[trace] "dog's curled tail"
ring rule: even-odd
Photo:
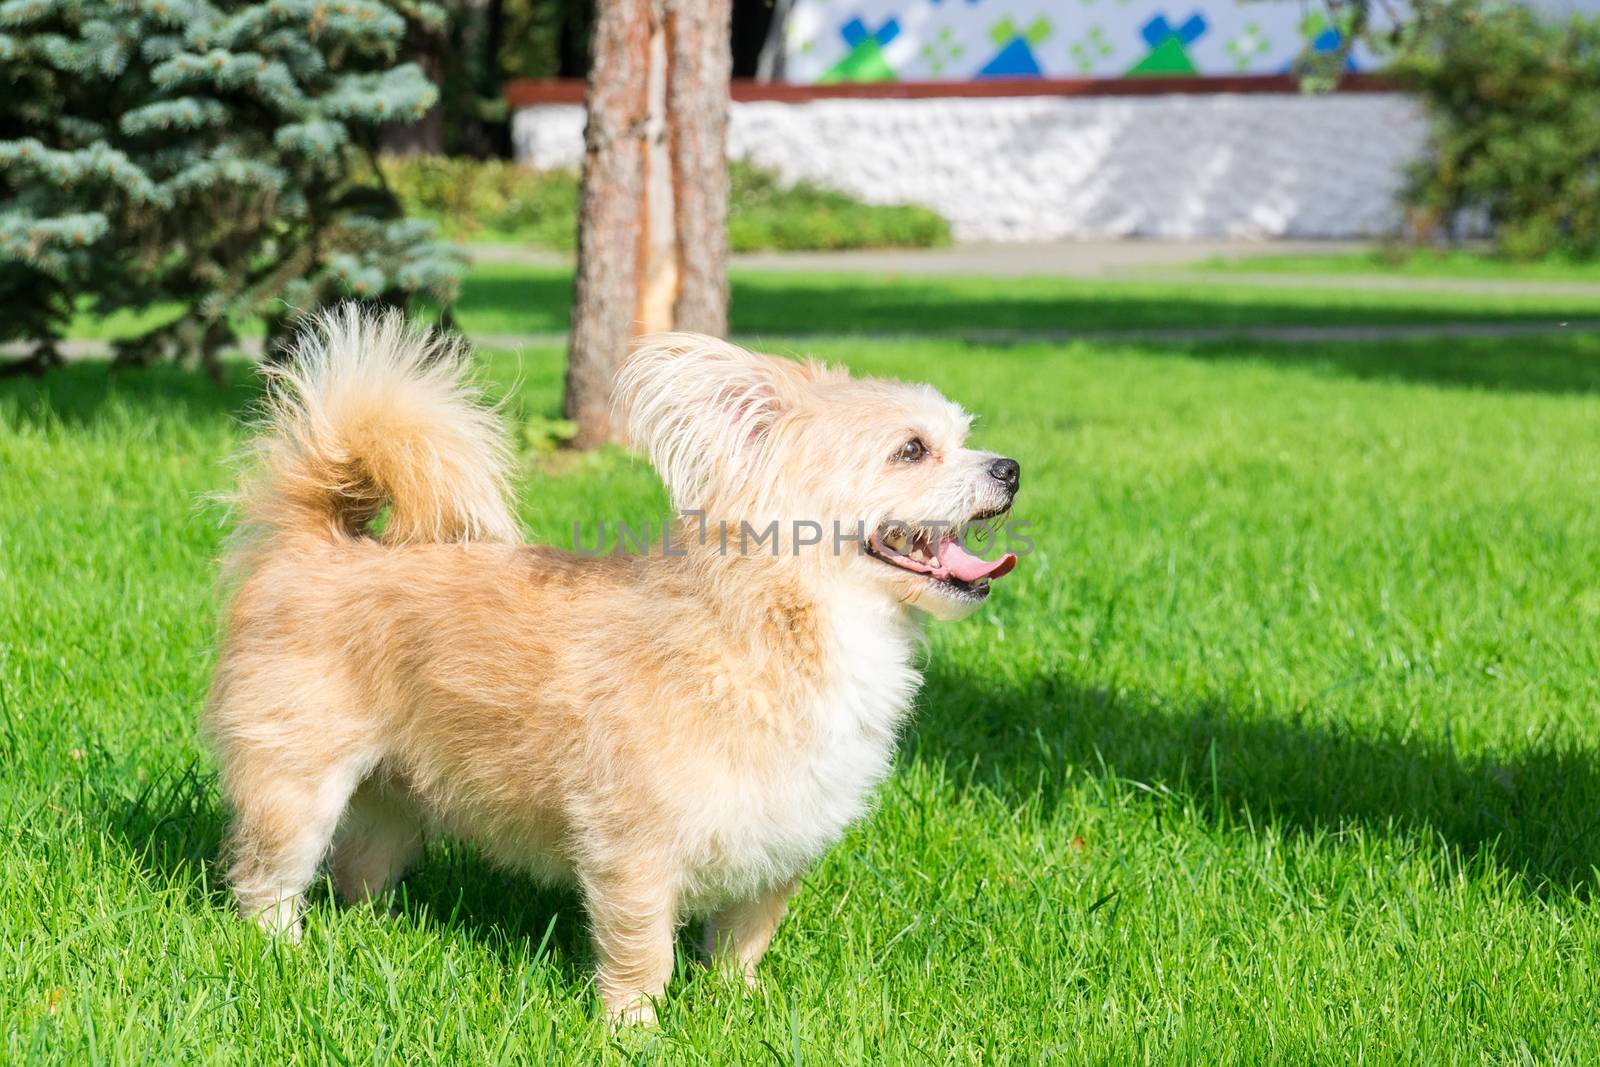
[[[371,523],[387,505],[390,511],[381,539],[390,544],[481,540],[514,541],[519,539],[508,501],[509,451],[498,414],[486,405],[471,378],[465,346],[424,328],[409,326],[399,311],[365,313],[352,303],[322,313],[298,339],[288,361],[265,369],[270,381],[264,416],[255,445],[256,468],[243,482],[235,502],[247,538],[311,537],[326,541],[369,536]]]

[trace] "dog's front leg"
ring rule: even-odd
[[[728,973],[742,977],[748,985],[754,986],[757,966],[764,955],[786,910],[787,902],[799,883],[795,880],[770,889],[756,898],[726,907],[708,919],[705,925],[704,949],[714,964]]]
[[[598,960],[597,983],[607,1016],[614,1022],[653,1024],[656,1020],[656,1002],[662,997],[674,966],[674,941],[677,924],[677,902],[669,874],[655,869],[632,868],[626,871],[584,878],[585,894]]]

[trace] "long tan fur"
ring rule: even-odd
[[[780,538],[782,551],[730,552],[682,527],[674,537],[683,554],[595,558],[520,543],[507,501],[507,454],[497,419],[481,405],[461,351],[408,329],[398,317],[365,318],[348,308],[326,318],[281,372],[239,500],[243,532],[226,561],[235,578],[206,718],[232,817],[229,877],[242,911],[272,930],[298,937],[303,895],[325,859],[341,893],[356,899],[387,890],[418,857],[428,832],[474,840],[495,861],[581,890],[595,940],[600,996],[613,1018],[650,1019],[672,969],[673,930],[688,917],[705,916],[707,944],[724,966],[750,980],[800,876],[866,808],[915,693],[920,610],[953,617],[972,609],[923,577],[857,553]],[[1010,493],[985,472],[996,457],[964,448],[967,416],[928,388],[850,379],[842,373],[756,355],[709,338],[677,334],[643,346],[619,382],[626,425],[655,459],[679,502],[736,522],[811,520],[877,523],[890,513],[958,520],[1010,504]],[[928,444],[925,462],[894,459],[909,433]]]
[[[391,508],[383,539],[390,544],[519,539],[507,502],[509,454],[500,424],[466,374],[469,356],[463,346],[436,333],[409,326],[398,312],[366,317],[351,303],[329,313],[299,337],[288,361],[264,368],[271,380],[256,476],[244,485],[239,501],[244,528],[267,535],[312,530],[341,537],[360,536],[385,505]]]

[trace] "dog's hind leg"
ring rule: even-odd
[[[676,900],[671,880],[665,873],[642,864],[606,872],[587,872],[581,877],[598,959],[597,983],[607,1016],[613,1021],[652,1024],[656,1021],[656,1002],[663,996],[674,967],[674,937],[677,924]]]
[[[419,811],[402,787],[387,780],[381,772],[361,784],[351,799],[335,834],[329,867],[337,890],[346,901],[359,902],[381,895],[393,887],[420,856],[424,841]]]
[[[725,972],[742,978],[748,984],[753,986],[756,980],[756,969],[786,911],[787,902],[797,885],[797,881],[778,886],[753,899],[729,906],[706,920],[703,946],[710,960]]]
[[[367,752],[296,754],[293,759],[279,748],[238,754],[225,770],[224,789],[236,815],[230,842],[232,862],[228,876],[242,914],[271,932],[298,942],[303,899],[331,842],[345,807],[375,759]]]

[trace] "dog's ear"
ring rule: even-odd
[[[746,486],[759,467],[777,423],[802,400],[805,388],[830,372],[816,364],[803,364],[754,353],[710,336],[688,333],[668,333],[643,339],[619,371],[614,390],[614,401],[633,446],[645,450],[671,492],[675,507],[686,510],[713,507],[721,494]]]

